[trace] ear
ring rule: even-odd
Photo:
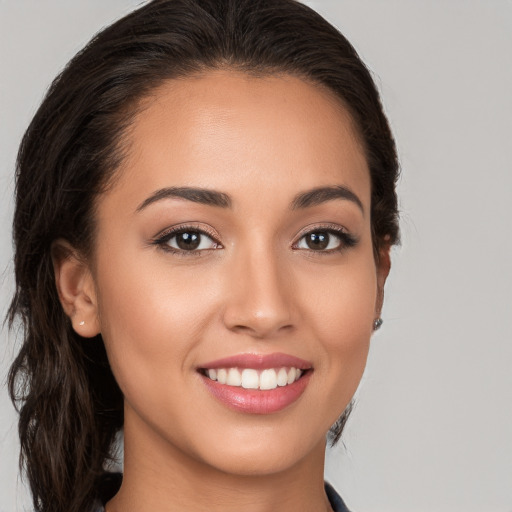
[[[390,257],[391,245],[388,240],[384,240],[379,249],[376,261],[377,283],[377,295],[375,307],[375,318],[380,318],[384,299],[384,286],[390,271],[391,263]]]
[[[63,240],[57,240],[52,245],[52,256],[56,285],[60,301],[65,313],[70,317],[72,326],[76,333],[83,337],[93,337],[100,333],[96,292],[93,278],[87,263],[69,243]]]

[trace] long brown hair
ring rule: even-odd
[[[260,74],[288,73],[330,88],[349,110],[359,130],[369,164],[372,190],[371,210],[373,242],[377,255],[380,244],[397,242],[399,234],[395,188],[398,172],[395,146],[374,82],[353,47],[340,33],[313,10],[293,0],[154,0],[99,33],[67,66],[55,80],[25,134],[19,150],[16,173],[16,206],[13,226],[16,289],[9,311],[10,325],[21,322],[24,341],[9,373],[9,391],[20,412],[21,461],[30,483],[35,509],[40,512],[89,511],[97,495],[99,479],[112,452],[115,435],[123,426],[123,398],[110,369],[101,336],[86,341],[75,333],[61,307],[57,293],[51,257],[52,241],[64,239],[87,256],[93,252],[95,228],[94,207],[96,197],[111,184],[123,155],[123,135],[132,122],[140,100],[165,80],[211,69],[226,68]],[[332,439],[338,439],[348,414],[347,410],[332,431]]]

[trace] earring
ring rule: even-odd
[[[78,324],[81,326],[85,325],[85,321],[82,321]]]
[[[383,323],[383,322],[382,318],[378,317],[380,318],[375,319],[373,325],[373,330],[375,331],[379,330]]]

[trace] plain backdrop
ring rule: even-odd
[[[343,443],[329,453],[326,474],[355,512],[512,512],[512,240],[512,1],[506,0],[321,0],[307,2],[331,21],[349,38],[374,73],[397,140],[403,173],[400,185],[403,245],[393,252],[393,269],[387,286],[383,328],[373,339],[369,362]],[[22,134],[54,76],[95,32],[141,3],[134,0],[0,0],[0,314],[4,315],[13,287],[10,234],[15,154]],[[4,329],[0,334],[0,512],[30,510],[30,499],[17,470],[16,416],[5,391],[5,375],[16,350],[16,338]]]

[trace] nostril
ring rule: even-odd
[[[230,293],[222,313],[225,326],[230,330],[260,338],[275,334],[282,331],[290,331],[295,324],[294,305],[294,297],[290,295],[290,290],[285,284],[284,270],[276,268],[267,257],[264,261],[260,258],[252,263],[235,269],[231,272],[229,281]]]
[[[259,320],[257,321],[248,323],[248,325],[241,324],[237,324],[230,327],[230,330],[237,332],[241,334],[246,334],[256,338],[262,338],[281,333],[285,331],[288,332],[293,329],[293,325],[290,322],[283,325],[268,321]]]

